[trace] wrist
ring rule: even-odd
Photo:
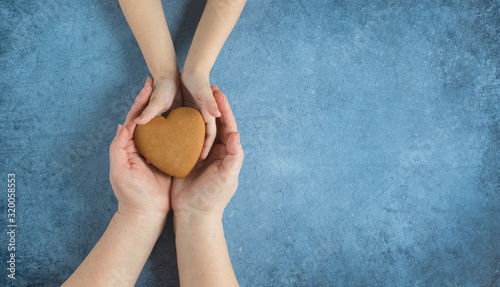
[[[196,213],[181,211],[174,211],[174,215],[173,219],[174,223],[174,231],[177,235],[180,231],[181,232],[201,231],[206,229],[210,229],[222,225],[222,213],[216,213],[206,214]]]
[[[165,225],[167,215],[162,213],[154,214],[145,214],[125,212],[119,210],[115,213],[114,217],[120,222],[124,225],[130,230],[139,235],[137,236],[147,239],[152,239],[156,240],[160,235]]]
[[[199,62],[195,64],[192,64],[187,60],[184,66],[181,77],[183,75],[188,75],[197,74],[207,78],[208,80],[212,67],[209,65],[204,64],[200,62]]]
[[[152,70],[151,74],[153,77],[155,81],[162,80],[172,81],[175,82],[179,82],[180,78],[180,72],[178,68],[178,67],[175,69],[165,69],[158,72],[153,72]]]
[[[160,83],[165,83],[172,88],[176,90],[180,90],[181,83],[180,82],[180,75],[160,75],[162,76],[154,77],[154,82],[153,86],[156,87]]]

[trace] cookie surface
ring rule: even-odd
[[[152,164],[160,170],[175,177],[182,178],[186,177],[197,162],[202,150],[205,137],[205,124],[201,115],[196,109],[188,107],[180,107],[170,112],[166,118],[157,116],[145,125],[138,125],[135,130],[134,135],[134,139],[137,147],[143,156]]]

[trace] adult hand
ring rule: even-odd
[[[236,190],[238,183],[238,177],[244,155],[240,140],[240,136],[237,129],[237,125],[228,102],[224,94],[214,85],[211,90],[221,113],[221,117],[217,121],[218,127],[214,145],[209,154],[206,160],[200,160],[185,179],[174,178],[172,183],[171,198],[175,217],[195,216],[208,217],[214,218],[220,220],[224,209]]]
[[[147,124],[151,119],[168,111],[182,106],[182,93],[178,74],[174,74],[169,76],[155,78],[153,85],[152,94],[146,107],[138,117],[133,121],[137,124]]]
[[[206,132],[204,145],[200,157],[201,159],[205,159],[209,153],[213,144],[217,132],[216,128],[215,117],[220,117],[221,114],[214,98],[213,92],[209,84],[208,76],[202,73],[198,72],[185,71],[181,74],[182,92],[184,105],[198,109],[201,113],[204,119],[206,126]]]
[[[152,91],[153,80],[148,78],[144,87],[139,94],[126,118],[124,126],[119,125],[116,135],[110,146],[110,181],[115,194],[119,202],[118,209],[101,238],[89,254],[63,286],[134,286],[138,277],[165,225],[167,214],[170,208],[170,197],[171,177],[146,164],[139,155],[133,139],[133,133],[136,126],[134,120],[140,114],[147,104]]]
[[[165,219],[170,209],[170,198],[171,176],[165,174],[146,162],[141,156],[135,144],[133,136],[135,128],[137,125],[134,121],[141,113],[147,105],[153,89],[153,79],[148,78],[144,87],[140,92],[126,118],[124,125],[118,127],[117,133],[110,146],[110,181],[115,194],[119,202],[118,209],[118,213],[146,216],[156,219]]]

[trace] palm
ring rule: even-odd
[[[167,175],[144,161],[144,159],[140,156],[137,148],[133,140],[130,140],[126,148],[128,157],[128,161],[130,168],[130,182],[138,192],[137,196],[145,197],[152,205],[153,203],[152,210],[162,211],[169,208],[169,198],[168,193],[171,183],[171,176]],[[140,190],[148,190],[148,192],[144,194],[140,194]]]
[[[121,205],[128,210],[143,210],[166,213],[170,208],[169,192],[171,184],[171,176],[165,174],[154,167],[146,163],[139,153],[133,139],[130,139],[125,148],[127,161],[124,172],[119,175],[119,179],[112,181],[117,183],[118,190],[124,191],[116,195]]]
[[[216,207],[207,204],[210,199],[215,196],[214,190],[219,190],[224,183],[224,171],[222,167],[223,160],[227,153],[225,145],[221,144],[216,144],[212,149],[207,160],[199,160],[193,169],[186,178],[182,179],[178,178],[173,179],[171,192],[172,194],[172,208],[175,210],[195,210],[203,212],[209,212]],[[226,201],[223,206],[228,203]]]

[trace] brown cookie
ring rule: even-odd
[[[201,115],[196,109],[188,107],[180,107],[170,112],[166,118],[157,116],[145,125],[138,125],[135,130],[134,135],[135,144],[143,156],[152,164],[160,170],[168,174],[178,178],[183,178],[187,176],[196,163],[201,153],[203,147],[205,136],[205,124]]]

